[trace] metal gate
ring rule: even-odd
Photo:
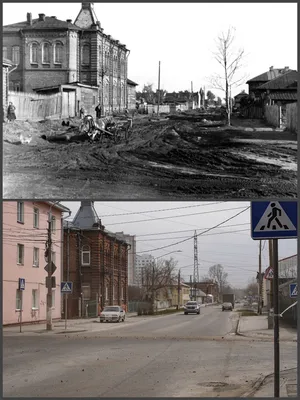
[[[97,317],[98,315],[98,302],[95,300],[84,300],[83,303],[82,317],[91,318]]]

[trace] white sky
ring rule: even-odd
[[[130,51],[128,77],[140,85],[136,88],[141,91],[144,84],[153,83],[156,90],[158,79],[158,64],[161,60],[161,88],[168,91],[190,90],[192,80],[194,91],[205,86],[206,92],[209,88],[216,94],[223,98],[222,93],[210,87],[208,77],[213,73],[221,72],[211,53],[215,50],[215,40],[218,35],[232,26],[236,28],[236,48],[244,47],[246,55],[242,74],[247,74],[249,79],[267,71],[269,67],[280,68],[287,66],[297,70],[297,3],[285,3],[101,3],[94,2],[95,12],[105,32],[125,44]],[[71,19],[75,20],[81,8],[81,3],[10,3],[3,3],[3,25],[26,20],[26,13],[31,11],[33,18],[37,18],[39,12],[50,16],[54,15],[61,20]],[[243,89],[248,90],[245,84],[231,91],[233,96]]]
[[[247,202],[138,202],[95,202],[95,208],[105,228],[113,232],[122,232],[136,236],[137,244],[137,253],[151,254],[155,257],[166,255],[164,258],[168,259],[172,257],[178,261],[178,267],[185,267],[182,271],[183,277],[189,281],[189,275],[193,274],[194,252],[194,244],[193,235],[195,230],[199,233],[206,228],[210,228],[231,217],[251,204]],[[255,278],[258,270],[258,259],[259,241],[251,240],[250,223],[250,210],[248,210],[224,225],[246,224],[224,228],[218,228],[198,238],[198,256],[200,277],[206,274],[210,266],[218,263],[222,265],[228,274],[228,280],[235,287],[241,287],[246,286],[250,279]],[[287,239],[279,241],[279,259],[297,254],[297,239]],[[269,266],[268,253],[268,244],[263,241],[262,264],[263,270]],[[80,206],[80,202],[61,202],[66,206],[71,209],[73,218]],[[156,249],[184,239],[188,237],[192,238],[184,243],[156,251]],[[167,211],[168,208],[188,207],[187,208]],[[142,212],[142,214],[120,215],[129,212],[133,213]],[[181,249],[182,253],[165,254]],[[160,217],[173,217],[169,219],[153,220]],[[166,234],[166,232],[185,231],[171,234]],[[161,235],[143,236],[141,235],[157,234]],[[148,212],[156,210],[165,210],[158,212]],[[228,232],[222,235],[216,233]],[[178,216],[193,214],[185,217]],[[228,210],[217,212],[217,210]],[[142,222],[131,222],[145,220]]]

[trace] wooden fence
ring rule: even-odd
[[[274,127],[279,127],[280,125],[280,115],[281,111],[279,106],[277,105],[266,105],[265,108],[265,117],[267,122]]]
[[[289,104],[287,104],[286,109],[286,125],[287,129],[293,132],[297,132],[297,102]]]
[[[62,111],[62,99],[60,93],[52,95],[41,95],[33,93],[18,92],[8,91],[8,101],[13,103],[16,108],[16,116],[18,120],[43,120],[50,117],[55,118],[55,117],[60,118]]]

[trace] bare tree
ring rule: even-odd
[[[231,88],[241,85],[246,80],[246,74],[238,78],[237,75],[242,66],[242,61],[244,57],[244,49],[235,50],[234,48],[235,34],[234,36],[235,28],[229,28],[226,33],[222,32],[221,36],[216,39],[216,50],[213,54],[216,61],[220,64],[223,69],[223,75],[217,74],[212,75],[209,80],[214,88],[225,92],[225,93],[227,124],[231,125]]]
[[[177,274],[175,270],[177,263],[172,257],[170,260],[158,260],[158,263],[153,262],[153,265],[145,267],[143,271],[142,281],[143,291],[143,298],[147,300],[151,300],[153,306],[156,296],[157,292],[162,289],[166,289],[165,290],[176,282],[177,282]]]
[[[220,294],[223,294],[224,290],[228,285],[227,279],[228,275],[225,271],[222,265],[218,264],[217,264],[210,267],[208,272],[208,276],[215,281],[218,285],[220,290]]]

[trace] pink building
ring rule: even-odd
[[[25,289],[23,293],[23,307],[22,319],[23,323],[42,321],[46,321],[46,298],[47,292],[45,281],[47,274],[44,269],[46,262],[44,257],[48,228],[48,217],[50,210],[52,215],[52,260],[58,268],[53,275],[56,279],[56,288],[52,290],[52,315],[53,319],[61,317],[61,301],[60,286],[62,270],[62,252],[63,234],[62,223],[63,213],[69,211],[67,208],[55,202],[26,201],[22,202],[10,201],[3,201],[3,325],[18,323],[20,316],[21,294],[19,287],[19,278],[25,279]]]

